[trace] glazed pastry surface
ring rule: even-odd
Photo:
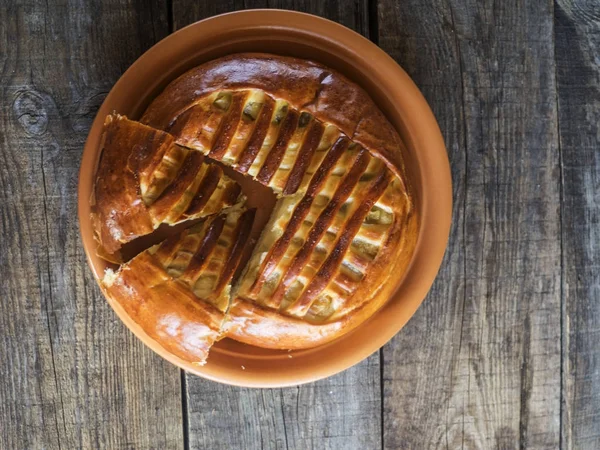
[[[403,161],[404,146],[396,131],[362,88],[333,70],[310,61],[264,54],[239,54],[211,61],[186,72],[165,88],[139,120],[145,125],[127,121],[145,132],[137,136],[128,134],[129,146],[138,140],[146,150],[137,153],[153,155],[151,165],[143,156],[128,161],[127,166],[135,176],[123,177],[123,203],[132,228],[123,230],[119,236],[136,236],[150,231],[159,223],[172,223],[215,213],[244,199],[238,185],[210,161],[216,161],[272,189],[279,198],[270,219],[262,231],[238,279],[231,281],[236,268],[197,268],[197,246],[211,243],[225,255],[231,248],[247,245],[248,234],[237,240],[234,236],[247,226],[247,212],[236,220],[208,219],[203,233],[197,233],[197,226],[143,253],[123,268],[120,273],[135,271],[141,289],[145,264],[158,267],[170,281],[188,293],[181,298],[199,299],[220,314],[215,336],[225,336],[256,346],[279,349],[301,349],[323,344],[345,334],[372,316],[388,299],[411,260],[418,234],[418,218]],[[214,237],[208,229],[219,225],[230,230],[228,239]],[[186,346],[184,333],[162,338],[175,341],[164,345]],[[104,181],[110,170],[98,171],[98,188],[112,193]],[[178,191],[173,200],[164,193],[181,184]],[[213,186],[218,172],[220,192],[204,189]],[[109,163],[123,166],[122,154]],[[107,140],[111,123],[107,121]],[[152,293],[147,298],[160,299]]]
[[[123,244],[150,233],[162,223],[173,224],[214,214],[244,200],[240,186],[224,174],[222,168],[207,161],[201,153],[177,145],[171,135],[144,125],[117,114],[111,114],[105,119],[102,154],[98,165],[92,198],[92,222],[102,255],[116,254]]]
[[[226,310],[228,306],[232,275],[237,268],[254,219],[255,210],[240,211],[236,210],[224,215],[214,216],[144,251],[119,268],[117,272],[107,271],[102,283],[105,292],[110,301],[119,305],[143,331],[160,345],[178,357],[190,362],[203,364],[213,343],[220,337]]]

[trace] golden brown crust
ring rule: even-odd
[[[248,268],[241,281],[225,324],[225,329],[230,337],[248,344],[277,349],[303,349],[327,343],[350,331],[370,317],[385,303],[396,287],[397,275],[404,273],[411,259],[418,233],[418,217],[399,191],[396,183],[385,184],[389,181],[389,171],[377,169],[378,176],[365,186],[358,185],[349,195],[354,197],[346,217],[341,217],[329,206],[338,204],[335,193],[329,205],[321,208],[321,214],[309,195],[312,189],[300,200],[282,199],[256,248]],[[326,233],[336,221],[339,232],[328,244]],[[367,247],[366,253],[360,248],[361,242],[371,242],[377,254],[372,260],[370,255],[373,248]],[[311,216],[314,223],[310,232],[299,233],[306,224],[305,218]],[[361,166],[361,153],[357,152],[355,168]],[[291,236],[306,236],[296,245]],[[321,246],[324,256],[317,255],[315,246]],[[356,177],[350,170],[345,180],[351,180]],[[341,182],[338,192],[346,190]],[[292,211],[287,218],[284,211]],[[393,211],[392,217],[384,211]],[[272,234],[275,240],[268,238]]]
[[[228,336],[251,345],[279,349],[303,349],[330,342],[369,319],[391,296],[399,274],[405,273],[417,241],[419,220],[406,179],[402,155],[405,147],[394,129],[364,90],[337,72],[313,62],[264,54],[238,54],[215,60],[192,69],[170,84],[150,105],[141,120],[150,127],[164,131],[176,144],[194,149],[256,179],[282,196],[235,290],[221,331]],[[253,219],[248,211],[227,226],[221,217],[206,222],[206,229],[191,231],[182,238],[172,238],[150,251],[153,263],[144,258],[145,267],[131,264],[121,271],[118,280],[136,279],[141,293],[144,276],[151,285],[158,275],[146,273],[156,264],[172,281],[157,284],[175,294],[174,284],[186,291],[174,312],[183,321],[206,320],[211,331],[215,317],[200,318],[205,312],[187,316],[189,299],[216,288],[220,293],[205,300],[225,312],[229,290],[223,290],[236,268]],[[206,202],[204,190],[216,186],[215,170],[206,170],[193,199],[182,206],[180,198],[184,198],[204,161],[199,152],[176,167],[180,177],[168,184],[157,182],[158,160],[149,151],[128,163],[156,188],[150,196],[156,201],[149,209],[152,221],[176,220],[171,211],[194,211]],[[168,342],[161,345],[184,359],[200,356],[181,353],[186,335],[158,335],[156,321],[130,309],[153,335]],[[228,185],[221,198],[235,199],[240,194],[238,185]],[[222,249],[216,266],[207,261],[218,245],[231,249],[230,253]],[[146,313],[165,314],[165,310],[151,304]],[[210,266],[223,271],[219,277],[203,272]],[[173,167],[162,165],[163,173],[175,172]],[[217,338],[212,334],[204,341],[208,346]],[[152,302],[154,293],[146,293]]]
[[[118,303],[125,311],[142,329],[145,333],[167,350],[183,360],[201,364],[205,362],[210,348],[219,336],[224,314],[212,305],[201,301],[184,285],[170,277],[156,259],[147,252],[143,252],[119,270],[114,278],[106,277],[104,283],[105,292],[111,300]]]
[[[111,254],[117,252],[122,244],[142,235],[150,233],[154,228],[146,207],[139,199],[138,190],[138,183],[135,176],[128,168],[128,160],[132,149],[136,146],[146,148],[167,146],[173,143],[173,138],[162,140],[156,140],[154,130],[141,128],[132,131],[125,121],[118,120],[117,116],[110,115],[106,118],[102,152],[97,171],[92,200],[92,221],[96,237],[106,253]]]
[[[117,273],[108,272],[103,281],[105,292],[111,301],[118,304],[145,333],[167,350],[185,361],[202,364],[206,360],[210,347],[220,335],[225,311],[228,307],[231,278],[238,266],[254,220],[255,210],[232,211],[225,215],[214,216],[175,235],[154,247],[146,250],[121,267]]]
[[[239,185],[224,175],[220,167],[207,163],[201,153],[176,146],[173,136],[115,114],[106,117],[101,158],[97,169],[92,202],[92,220],[96,238],[100,245],[98,255],[109,260],[120,260],[117,253],[123,244],[150,233],[162,223],[172,224],[217,213],[222,209],[244,200]]]
[[[344,328],[344,323],[336,322],[320,325],[307,322],[303,320],[283,315],[273,310],[261,307],[255,303],[238,298],[233,301],[223,327],[224,334],[231,338],[247,344],[265,348],[284,349],[298,349],[314,347],[330,340],[331,336],[338,335]]]
[[[212,304],[223,312],[228,308],[230,297],[230,288],[233,276],[239,264],[250,235],[255,215],[255,209],[245,210],[233,210],[221,215],[213,216],[177,235],[172,236],[158,245],[148,250],[157,259],[168,274],[182,283],[199,298]]]
[[[260,89],[275,98],[285,100],[299,110],[308,111],[321,121],[333,124],[352,140],[362,145],[386,161],[399,176],[404,177],[404,165],[402,157],[404,146],[397,132],[363,89],[340,73],[315,62],[289,57],[257,53],[244,53],[227,56],[208,62],[188,71],[173,81],[150,105],[140,121],[156,128],[166,130],[183,113],[201,98],[216,90]]]
[[[296,318],[271,309],[265,308],[253,302],[238,298],[234,299],[224,322],[223,329],[224,335],[247,344],[265,348],[285,350],[304,349],[326,344],[350,332],[367,320],[385,304],[397,285],[388,281],[396,273],[404,273],[411,259],[413,242],[409,239],[402,239],[401,234],[414,235],[418,229],[417,217],[413,214],[391,234],[386,244],[394,244],[394,240],[401,239],[400,251],[392,250],[400,255],[395,259],[391,259],[391,245],[385,249],[377,264],[362,282],[353,297],[358,300],[366,298],[370,300],[362,303],[350,314],[335,320],[318,323]]]

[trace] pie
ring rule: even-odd
[[[103,283],[108,298],[119,303],[144,332],[170,352],[186,361],[203,364],[214,341],[226,337],[257,346],[276,349],[301,349],[321,345],[348,333],[375,313],[390,296],[399,277],[406,271],[416,244],[419,219],[403,160],[405,149],[399,135],[363,89],[335,71],[315,62],[273,55],[245,53],[210,61],[181,75],[153,100],[138,123],[113,113],[106,119],[102,158],[97,169],[91,213],[100,255],[119,263],[121,247],[164,224],[172,225],[190,220],[190,226],[106,273]],[[230,171],[272,189],[278,199],[259,236],[252,237],[254,210],[248,208],[243,188],[224,172]]]

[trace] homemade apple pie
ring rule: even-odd
[[[103,284],[110,300],[120,304],[140,327],[168,351],[187,361],[202,363],[215,339],[228,337],[257,346],[281,349],[309,348],[333,340],[367,320],[389,298],[412,256],[418,233],[418,218],[403,162],[404,145],[394,129],[364,90],[337,72],[311,61],[265,54],[237,54],[203,64],[183,74],[154,99],[138,123],[117,115],[107,117],[103,152],[97,173],[93,200],[93,219],[101,253],[114,254],[123,244],[152,231],[160,224],[194,220],[190,228],[143,252],[114,272],[108,271]],[[279,199],[257,241],[250,236],[255,212],[244,207],[245,197],[238,183],[224,175],[219,163],[272,189]]]

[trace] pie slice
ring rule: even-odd
[[[102,284],[109,301],[126,312],[129,317],[151,338],[168,351],[183,360],[198,364],[204,364],[211,346],[221,335],[222,326],[229,303],[232,277],[239,264],[253,224],[255,210],[235,210],[226,214],[213,216],[177,235],[172,236],[163,242],[144,251],[122,266],[117,271],[107,270]]]
[[[163,223],[172,225],[187,220],[195,219],[218,213],[224,208],[243,203],[244,199],[239,185],[224,174],[222,168],[206,161],[204,155],[199,152],[176,145],[172,136],[116,114],[108,115],[105,122],[102,153],[97,172],[92,198],[92,218],[96,238],[100,246],[99,253],[110,259],[118,259],[117,253],[123,244],[150,233]]]

